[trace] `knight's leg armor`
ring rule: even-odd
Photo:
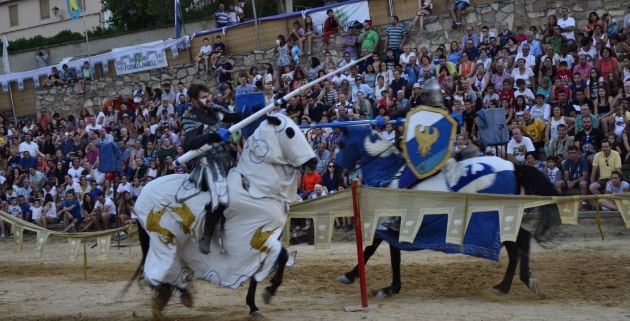
[[[210,254],[210,244],[218,223],[221,221],[225,207],[224,205],[220,204],[212,211],[212,205],[208,204],[205,208],[206,213],[205,218],[203,233],[199,241],[199,249],[201,253],[206,254]]]

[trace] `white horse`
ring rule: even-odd
[[[238,163],[228,174],[229,203],[224,213],[225,219],[221,235],[212,239],[210,255],[199,253],[197,240],[202,234],[205,207],[211,198],[210,193],[197,190],[185,174],[163,176],[149,183],[145,186],[134,207],[140,226],[141,242],[143,246],[144,278],[158,292],[153,302],[154,314],[160,315],[175,288],[181,292],[182,304],[192,307],[192,297],[187,289],[189,283],[193,278],[206,280],[218,285],[234,289],[247,279],[251,280],[247,301],[252,315],[261,315],[254,301],[256,285],[278,267],[271,286],[265,288],[264,297],[267,303],[275,293],[282,280],[283,269],[288,257],[279,239],[287,218],[289,204],[298,201],[297,191],[302,165],[315,166],[316,161],[314,152],[297,126],[289,117],[281,114],[268,115],[246,142]]]

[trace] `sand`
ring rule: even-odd
[[[290,246],[289,251],[298,251],[297,266],[288,270],[283,285],[270,305],[265,305],[258,296],[258,304],[268,320],[557,320],[630,320],[630,230],[623,228],[621,219],[606,219],[604,227],[606,239],[602,241],[591,221],[584,220],[579,226],[563,226],[563,236],[558,239],[554,248],[545,249],[533,244],[531,271],[539,280],[547,298],[542,299],[529,292],[523,284],[515,280],[512,292],[504,297],[491,294],[486,290],[501,280],[507,264],[505,250],[500,262],[434,252],[404,252],[402,259],[403,288],[400,294],[384,300],[369,299],[378,305],[376,310],[368,312],[344,312],[344,306],[360,304],[358,283],[346,286],[335,283],[336,277],[353,266],[356,251],[352,242],[337,242],[328,250],[318,250],[308,245]],[[96,261],[95,249],[89,249],[90,257],[87,280],[83,278],[82,261],[68,262],[68,244],[59,240],[50,240],[41,259],[36,257],[34,237],[27,234],[24,252],[16,253],[12,241],[0,240],[0,320],[151,320],[150,304],[151,290],[137,281],[123,299],[119,293],[135,270],[140,259],[140,247],[134,242],[120,249],[112,247],[108,261]],[[223,289],[197,280],[194,284],[195,307],[187,308],[180,304],[178,298],[173,298],[165,310],[166,320],[248,320],[248,309],[245,303],[246,286],[236,290]],[[368,265],[368,289],[376,289],[388,285],[390,281],[389,255],[387,247],[381,247]]]

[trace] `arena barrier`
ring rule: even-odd
[[[97,243],[97,260],[103,260],[107,259],[111,245],[111,238],[113,234],[123,231],[131,231],[135,226],[130,225],[118,228],[95,232],[64,233],[47,229],[37,225],[12,216],[4,211],[0,211],[0,220],[11,224],[13,233],[13,238],[18,252],[21,252],[23,248],[23,236],[25,230],[31,231],[37,233],[36,241],[37,257],[41,257],[46,243],[49,236],[54,236],[68,239],[69,251],[69,261],[75,261],[78,256],[81,246],[83,244],[84,278],[87,278],[87,241],[90,239],[96,239]]]
[[[499,219],[501,242],[515,241],[526,209],[555,203],[560,211],[561,224],[578,224],[578,211],[581,201],[586,200],[596,202],[600,199],[609,199],[616,203],[626,228],[630,228],[630,193],[610,195],[568,196],[558,196],[554,197],[494,194],[460,193],[379,188],[360,188],[355,179],[351,189],[290,206],[289,223],[285,225],[284,242],[288,243],[290,232],[290,219],[312,219],[314,230],[314,246],[319,249],[326,249],[330,247],[334,226],[334,219],[338,217],[354,217],[361,298],[361,307],[346,307],[347,311],[369,310],[375,307],[368,304],[363,249],[363,241],[371,245],[380,217],[400,217],[400,230],[399,241],[412,243],[415,239],[425,215],[438,214],[448,214],[448,223],[446,233],[446,243],[463,246],[466,230],[472,216],[481,212],[497,211]],[[596,225],[603,241],[604,237],[600,222],[601,214],[597,205],[596,217]],[[349,209],[352,198],[352,210]]]

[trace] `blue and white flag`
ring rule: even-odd
[[[175,31],[175,38],[180,38],[181,36],[182,31],[183,27],[183,22],[181,9],[181,5],[179,0],[174,0],[174,11]]]

